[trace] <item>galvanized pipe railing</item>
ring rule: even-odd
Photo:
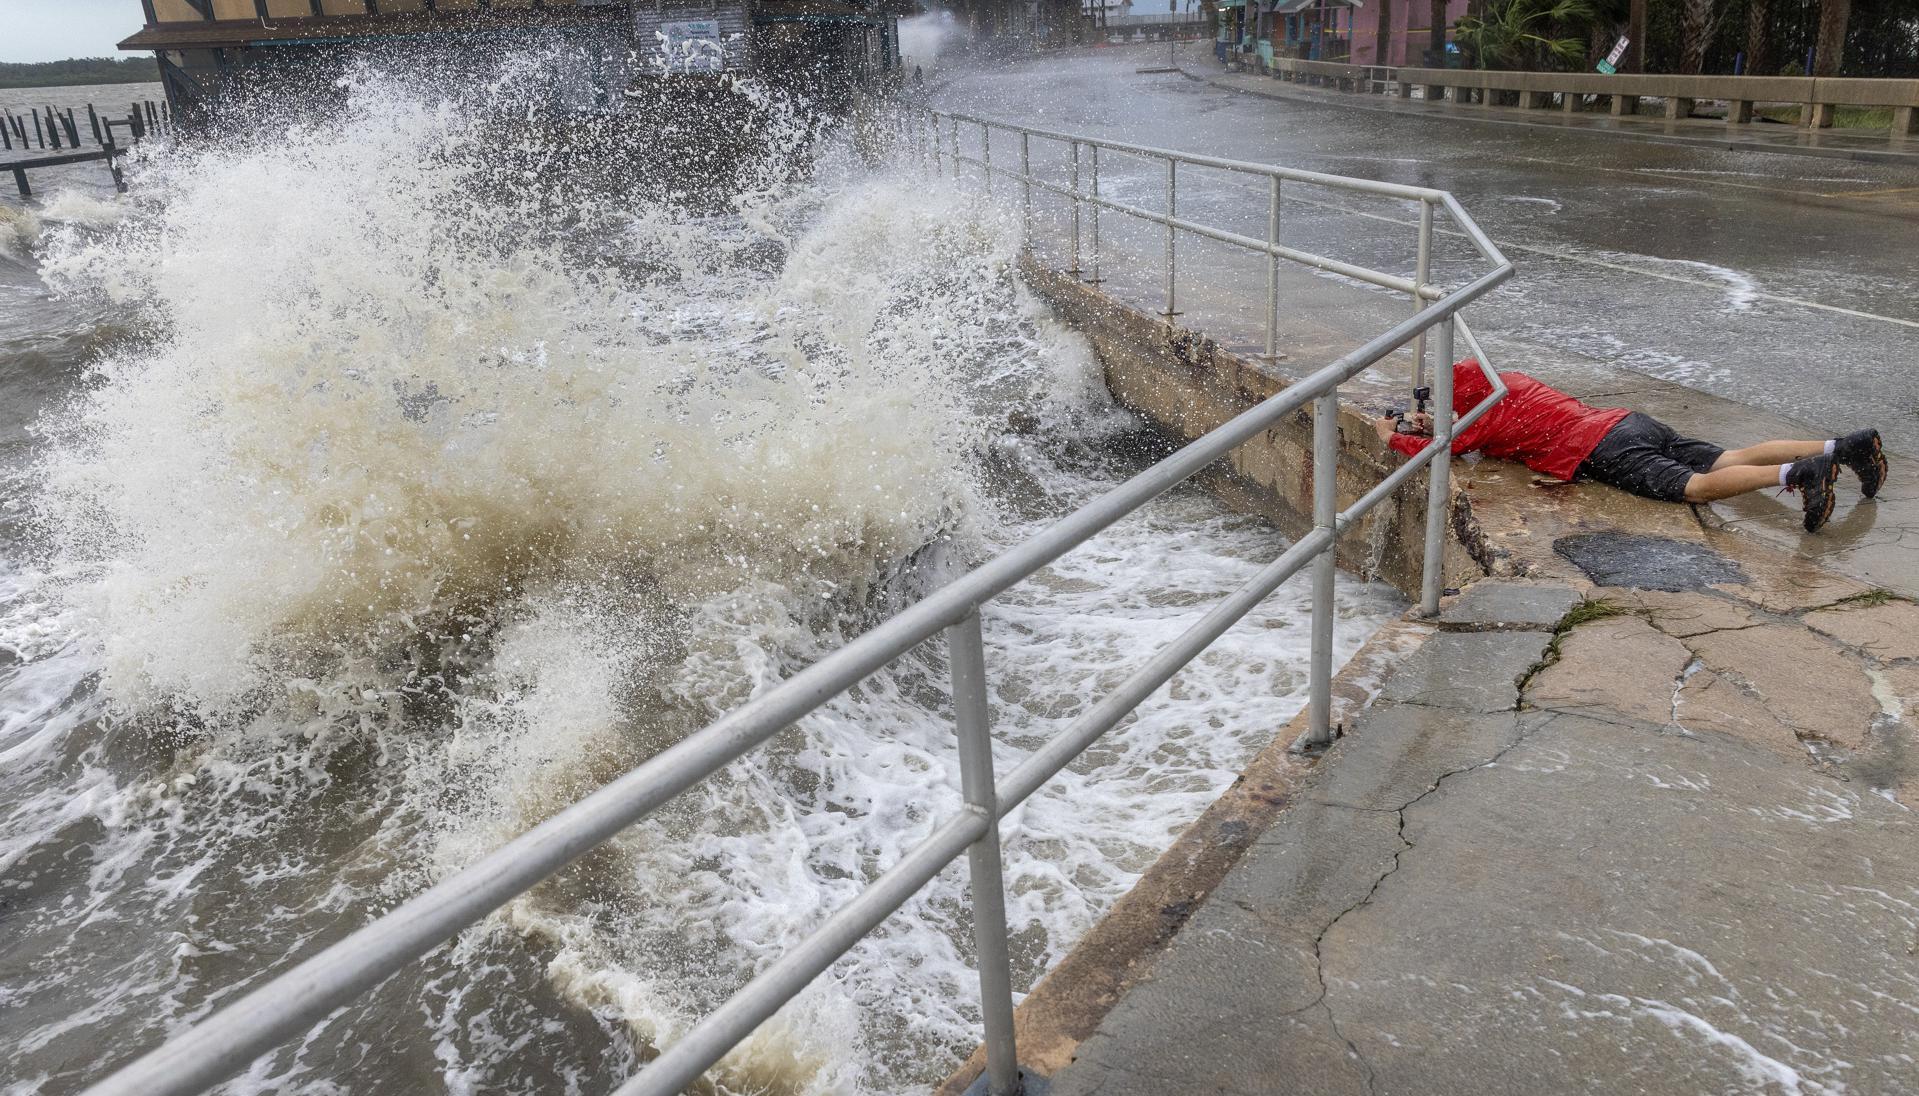
[[[1429,464],[1432,468],[1423,606],[1436,607],[1449,443],[1506,393],[1458,312],[1514,272],[1449,195],[1252,165],[1260,174],[1412,193],[1442,205],[1495,265],[1451,293],[1417,291],[1427,306],[895,616],[384,915],[190,1027],[88,1090],[91,1096],[181,1096],[204,1091],[496,910],[866,677],[944,631],[948,644],[964,807],[820,927],[622,1085],[618,1096],[669,1096],[684,1089],[966,850],[969,855],[990,1093],[1007,1096],[1020,1091],[997,824],[1291,576],[1315,564],[1309,741],[1329,742],[1333,551],[1338,536]],[[1314,528],[1002,779],[993,773],[980,606],[1302,408],[1314,407]],[[1435,421],[1435,441],[1342,511],[1336,509],[1337,387],[1436,326],[1441,356],[1449,356],[1455,328],[1475,352],[1495,392],[1456,424],[1444,413]],[[958,118],[950,119],[950,147],[942,148],[939,115],[927,115],[928,130],[907,127],[935,169],[959,168]],[[1107,148],[1217,166],[1221,161],[1031,130],[1030,135],[1081,142],[1094,151],[1092,209],[1133,210],[1097,197],[1098,151]],[[1272,241],[1253,243],[1274,258],[1291,258]],[[1168,232],[1187,229],[1167,216]],[[977,159],[990,172],[989,153]]]

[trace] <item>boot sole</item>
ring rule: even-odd
[[[1812,509],[1807,509],[1805,527],[1809,533],[1816,532],[1826,524],[1832,515],[1835,505],[1836,486],[1838,469],[1836,462],[1829,462],[1826,467],[1826,473],[1823,479],[1823,488],[1822,505],[1815,520]]]
[[[1884,484],[1889,474],[1889,464],[1884,454],[1881,438],[1875,430],[1871,438],[1871,459],[1877,474],[1877,480],[1870,491],[1861,491],[1865,498],[1873,498]]]
[[[1882,439],[1875,429],[1870,435],[1870,449],[1863,459],[1850,458],[1843,464],[1860,478],[1862,496],[1868,499],[1874,498],[1889,476],[1889,463],[1884,453]]]

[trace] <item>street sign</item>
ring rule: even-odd
[[[1604,74],[1611,75],[1616,73],[1618,63],[1623,56],[1630,43],[1630,38],[1621,35],[1607,56],[1596,65],[1597,70]]]

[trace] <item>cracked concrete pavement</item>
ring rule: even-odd
[[[1668,591],[1490,580],[1470,588],[1297,792],[1050,1084],[1051,1096],[1147,1093],[1886,1093],[1912,1091],[1919,1074],[1919,847],[1905,767],[1919,707],[1919,605],[1882,596],[1784,599],[1773,585]],[[1583,598],[1576,626],[1553,628]]]

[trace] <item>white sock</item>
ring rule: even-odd
[[[1825,456],[1830,456],[1834,454],[1837,442],[1834,440],[1826,440],[1823,452]]]
[[[1790,471],[1793,466],[1790,462],[1779,466],[1779,485],[1783,487],[1787,485]]]

